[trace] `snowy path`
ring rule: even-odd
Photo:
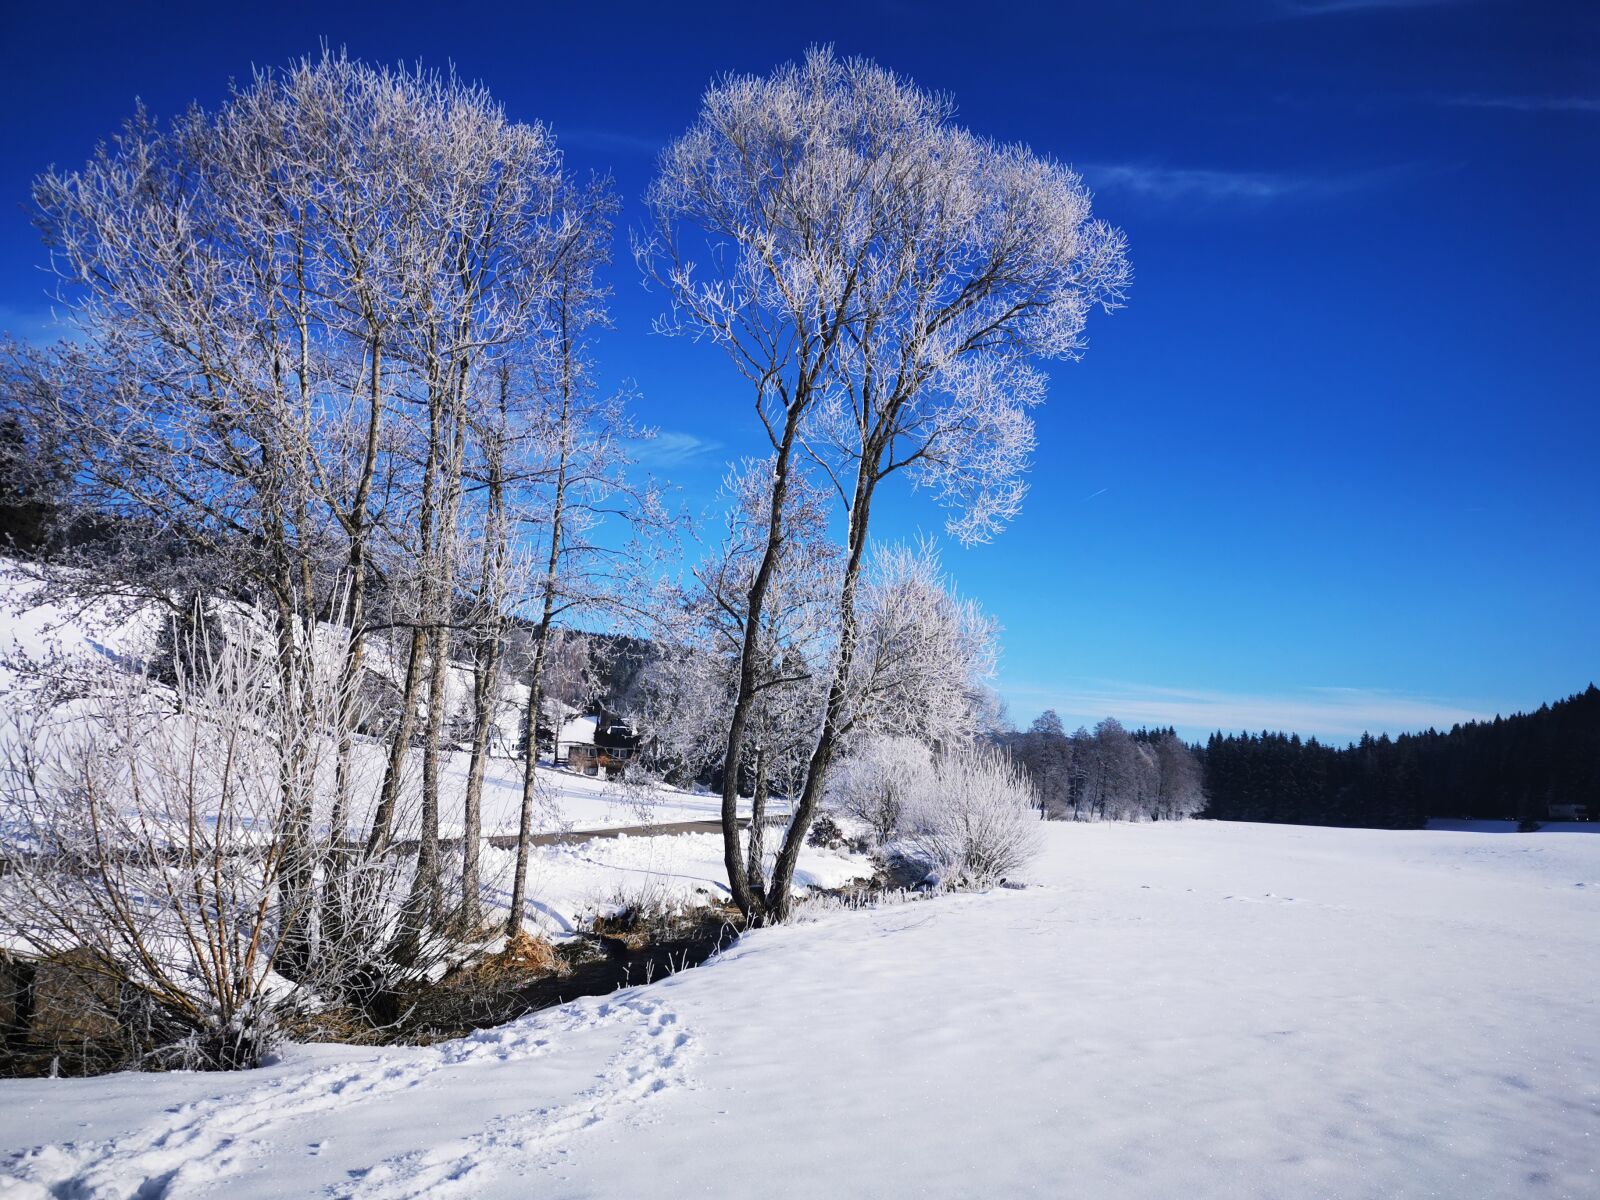
[[[1038,887],[835,916],[750,936],[710,965],[646,988],[568,1005],[462,1041],[421,1049],[293,1048],[284,1063],[247,1076],[116,1076],[97,1080],[0,1082],[0,1148],[17,1151],[10,1194],[91,1197],[789,1195],[1175,1197],[1594,1197],[1600,1181],[1600,837],[1355,831],[1192,823],[1184,826],[1052,827]]]

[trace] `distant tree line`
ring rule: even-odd
[[[1421,827],[1429,817],[1540,820],[1550,817],[1552,805],[1587,804],[1591,817],[1600,801],[1600,691],[1592,683],[1585,691],[1532,712],[1392,738],[1365,735],[1355,744],[1340,748],[1282,733],[1213,735],[1201,755],[1208,801],[1203,816],[1218,819],[1389,828]]]
[[[1002,740],[1035,787],[1041,815],[1048,819],[1095,819],[1140,820],[1178,819],[1198,813],[1205,803],[1200,762],[1194,751],[1184,744],[1173,729],[1127,731],[1114,717],[1101,720],[1092,732],[1082,726],[1069,736],[1055,711],[1047,710],[1026,731],[1005,736]]]

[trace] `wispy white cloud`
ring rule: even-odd
[[[1376,189],[1415,175],[1421,169],[1416,165],[1402,165],[1336,174],[1324,174],[1174,167],[1144,163],[1097,163],[1079,167],[1086,180],[1099,191],[1122,194],[1164,206],[1212,207],[1233,206],[1259,207],[1282,202],[1327,200]]]
[[[1559,96],[1490,95],[1463,94],[1435,97],[1436,102],[1447,106],[1506,110],[1521,112],[1563,112],[1600,114],[1600,96],[1563,95]]]
[[[81,327],[71,320],[65,312],[58,313],[50,310],[36,310],[32,311],[0,306],[0,334],[7,334],[21,341],[42,345],[52,344],[61,340],[74,341],[82,336]]]
[[[1274,8],[1281,15],[1293,18],[1329,17],[1366,12],[1377,12],[1444,7],[1473,2],[1473,0],[1275,0]]]
[[[1099,190],[1119,191],[1166,203],[1196,201],[1208,203],[1233,202],[1263,204],[1305,192],[1308,182],[1291,176],[1263,173],[1197,168],[1177,168],[1130,163],[1126,164],[1087,164],[1082,167],[1083,175]]]
[[[637,439],[630,443],[630,451],[636,462],[651,468],[667,468],[685,465],[712,455],[722,448],[722,443],[683,431],[658,431],[651,437]]]
[[[1107,681],[1094,681],[1059,687],[1028,685],[1002,689],[1021,717],[1053,707],[1069,728],[1112,716],[1130,726],[1175,726],[1187,737],[1200,737],[1218,729],[1226,732],[1278,730],[1339,742],[1355,739],[1365,732],[1395,734],[1434,727],[1447,730],[1451,725],[1492,715],[1483,710],[1433,698],[1381,690],[1346,687],[1308,687],[1282,693],[1245,693],[1185,689]]]

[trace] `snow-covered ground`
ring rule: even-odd
[[[534,846],[529,869],[530,917],[552,938],[567,935],[598,912],[609,912],[635,901],[668,906],[725,900],[729,896],[721,835],[716,832],[649,836],[622,836],[554,846]],[[795,881],[803,891],[813,887],[835,889],[873,874],[873,865],[865,856],[808,847],[801,854]],[[482,854],[485,877],[498,883],[487,899],[508,905],[513,851],[487,847]]]
[[[461,1041],[414,1049],[290,1048],[278,1064],[254,1073],[0,1082],[0,1144],[14,1152],[12,1195],[439,1196],[791,1195],[1177,1197],[1592,1197],[1600,1193],[1600,837],[1191,824],[1050,826],[1035,886],[843,914],[752,934],[706,966],[649,986],[567,1005]]]

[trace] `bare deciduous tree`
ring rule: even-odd
[[[397,694],[377,808],[341,854],[382,860],[396,843],[400,801],[421,747],[420,867],[397,952],[403,957],[444,920],[439,833],[446,711],[457,631],[484,628],[494,642],[517,604],[498,530],[510,526],[513,545],[539,510],[560,422],[551,417],[551,397],[572,396],[573,329],[591,321],[611,202],[604,186],[573,188],[546,127],[510,121],[482,88],[422,71],[375,69],[330,52],[245,81],[215,113],[193,109],[164,129],[141,113],[81,171],[48,173],[35,186],[41,221],[79,338],[45,353],[13,345],[6,350],[29,435],[70,463],[66,515],[102,531],[92,573],[42,568],[56,586],[178,603],[197,595],[242,597],[274,613],[283,691],[307,686],[299,649],[325,620],[349,629],[333,825],[349,826],[357,755],[355,706],[372,669],[393,676]],[[278,959],[287,974],[308,972],[312,944],[336,944],[353,922],[338,893],[323,889],[322,904],[288,903],[300,926]],[[309,814],[292,770],[282,780],[289,844],[281,887],[289,894],[316,890]],[[616,441],[593,446],[567,429],[568,445],[610,468]],[[470,554],[465,529],[491,530],[488,555]],[[399,636],[398,654],[370,655],[374,632]],[[499,661],[479,658],[485,693],[493,693]],[[570,500],[591,476],[582,464],[567,477]]]
[[[626,478],[628,443],[641,435],[626,413],[622,394],[598,395],[594,382],[590,338],[610,321],[605,305],[610,292],[599,276],[606,263],[616,202],[604,180],[585,189],[569,188],[562,199],[567,245],[556,266],[542,313],[552,341],[543,376],[542,448],[547,483],[542,496],[516,512],[533,561],[523,600],[532,627],[524,721],[526,740],[508,936],[517,935],[523,924],[530,841],[537,802],[538,726],[548,688],[547,673],[561,622],[580,612],[613,612],[631,607],[627,599],[637,582],[634,570],[650,553],[647,541],[634,540],[619,549],[599,533],[608,516],[622,518],[635,532],[660,530],[666,523],[653,488],[634,488]]]
[[[667,649],[649,668],[640,718],[659,761],[694,777],[724,762],[728,710],[736,703],[750,612],[748,596],[765,555],[768,491],[773,475],[773,459],[750,459],[728,473],[723,488],[726,507],[724,537],[694,570],[692,586],[664,599],[654,625]],[[740,856],[742,885],[758,907],[766,893],[764,833],[767,801],[774,792],[791,798],[798,789],[814,735],[817,701],[834,640],[830,600],[837,568],[837,553],[826,536],[826,498],[798,474],[786,490],[783,545],[774,563],[757,623],[748,720],[752,751],[736,768],[749,785],[751,808],[748,837]]]
[[[1075,173],[1022,147],[996,145],[952,125],[952,103],[870,63],[818,50],[764,78],[728,77],[711,85],[695,125],[665,152],[649,198],[655,229],[637,248],[646,271],[669,290],[677,325],[722,346],[754,386],[757,409],[776,453],[766,545],[749,593],[750,625],[725,755],[726,772],[737,771],[754,691],[755,633],[783,538],[784,495],[801,452],[829,475],[849,515],[838,598],[838,649],[804,788],[776,863],[769,906],[778,918],[788,910],[790,880],[845,720],[858,633],[856,604],[873,500],[882,481],[904,469],[953,509],[950,528],[963,542],[988,537],[1016,510],[1033,434],[1028,409],[1043,398],[1043,379],[1030,362],[1078,355],[1088,311],[1119,304],[1129,278],[1122,234],[1090,217],[1090,196]],[[739,872],[734,783],[724,778],[724,850],[731,879]],[[718,248],[698,267],[685,247],[693,229]],[[755,899],[735,881],[735,898],[752,915]]]

